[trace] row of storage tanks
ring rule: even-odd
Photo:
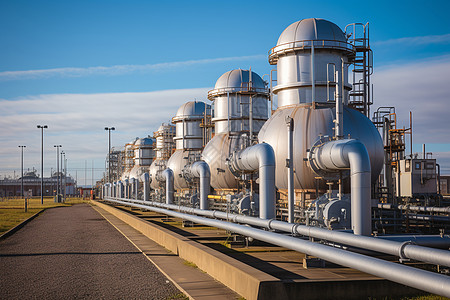
[[[275,190],[313,191],[317,189],[326,190],[326,182],[333,182],[350,177],[348,162],[340,164],[337,160],[348,161],[348,157],[340,157],[320,158],[329,142],[330,148],[343,147],[352,139],[364,145],[370,160],[369,172],[372,184],[377,178],[383,165],[383,143],[378,131],[370,120],[358,111],[348,107],[348,96],[352,87],[348,82],[348,66],[356,51],[341,29],[332,22],[313,18],[295,22],[285,29],[279,38],[277,45],[269,51],[269,63],[277,66],[277,83],[270,92],[266,82],[254,71],[237,69],[223,73],[207,96],[213,105],[198,101],[187,102],[179,108],[172,120],[173,124],[162,124],[152,137],[138,139],[126,145],[125,171],[120,181],[131,180],[148,181],[155,199],[168,201],[171,177],[175,193],[180,197],[190,198],[192,202],[202,204],[200,183],[202,176],[209,176],[209,186],[203,188],[211,201],[225,199],[223,195],[240,200],[241,210],[258,210],[258,197],[268,197],[275,202]],[[350,201],[342,195],[356,193],[354,184],[351,191],[344,186],[339,195],[332,196],[330,192],[325,202],[348,201],[338,207],[349,208]],[[266,203],[260,217],[275,218],[275,203],[270,205]],[[277,96],[278,105],[276,111],[272,112],[271,92]],[[262,164],[272,165],[274,170],[262,169]],[[342,209],[334,213],[342,214]]]

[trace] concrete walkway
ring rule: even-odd
[[[70,207],[53,208],[46,211],[40,216],[29,223],[16,233],[0,242],[0,299],[160,299],[176,299],[183,296],[171,281],[166,277],[131,243],[96,211],[90,205],[83,204]]]

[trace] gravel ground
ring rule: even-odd
[[[170,299],[180,294],[179,290],[139,251],[120,233],[87,204],[50,209],[11,236],[0,242],[0,299]]]

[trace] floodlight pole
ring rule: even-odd
[[[115,130],[115,127],[105,127],[104,129],[108,131],[109,138],[108,141],[108,182],[111,182],[111,147],[111,131]]]
[[[44,129],[48,128],[48,126],[46,125],[37,125],[37,128],[41,129],[41,205],[43,205],[43,191],[44,185],[43,181],[44,173],[44,168],[43,166],[44,162],[43,147]]]
[[[24,197],[24,187],[23,176],[24,176],[23,172],[23,168],[24,148],[26,148],[26,146],[19,146],[17,147],[21,148],[21,195],[23,199]]]

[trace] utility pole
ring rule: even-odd
[[[24,188],[23,175],[24,177],[23,170],[23,166],[24,148],[27,146],[19,146],[17,147],[21,148],[21,195],[23,199],[24,197]]]
[[[104,129],[108,131],[108,137],[109,135],[108,144],[108,182],[111,182],[111,147],[111,131],[114,131],[115,129],[115,127],[105,127]]]
[[[44,183],[43,185],[44,170],[43,163],[44,165],[43,145],[44,133],[44,129],[48,128],[48,126],[46,125],[37,125],[37,128],[41,129],[41,205],[43,205],[43,195]]]

